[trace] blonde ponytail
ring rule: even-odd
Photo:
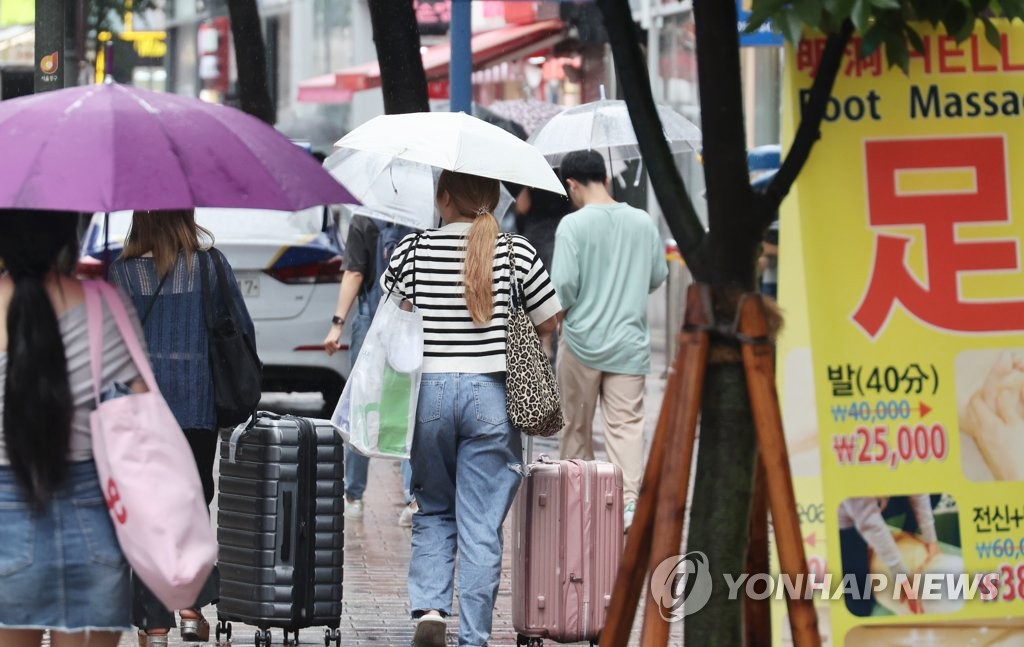
[[[473,321],[478,324],[486,323],[493,318],[493,268],[496,240],[500,230],[494,214],[500,195],[500,186],[498,180],[445,170],[439,175],[436,194],[438,198],[447,193],[459,214],[474,219],[467,235],[467,251],[464,267],[465,300]]]
[[[465,297],[469,311],[475,323],[480,324],[490,321],[493,317],[493,264],[497,237],[500,231],[495,217],[489,211],[476,216],[467,235],[467,251],[465,263]]]

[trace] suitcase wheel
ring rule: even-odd
[[[534,647],[543,647],[543,640],[540,638],[533,638],[519,634],[517,636],[517,646]]]
[[[231,623],[222,620],[218,622],[215,630],[216,640],[219,645],[222,641],[222,637],[228,642],[230,642],[232,635],[232,627]]]
[[[265,629],[261,631],[259,630],[255,631],[254,642],[255,647],[270,647],[272,643],[272,635],[270,629]]]
[[[340,647],[341,637],[340,629],[334,629],[326,628],[324,634],[324,641],[325,647],[330,647],[332,641],[336,647]]]

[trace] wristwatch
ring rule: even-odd
[[[345,323],[345,319],[336,315],[332,317],[332,324],[335,325],[342,325]]]

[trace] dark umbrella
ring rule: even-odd
[[[472,105],[472,115],[486,122],[499,127],[525,141],[528,139],[528,134],[525,128],[517,122],[511,119],[504,117],[493,111],[475,102]],[[445,112],[450,110],[450,103],[445,102],[438,104],[438,112]]]

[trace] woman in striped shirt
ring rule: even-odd
[[[526,309],[540,333],[553,331],[561,306],[537,252],[524,237],[499,237],[499,226],[493,214],[499,195],[498,181],[445,170],[437,182],[437,205],[446,226],[405,238],[392,255],[390,265],[380,280],[386,292],[392,288],[423,312],[425,338],[423,372],[411,458],[413,491],[420,507],[413,520],[409,589],[413,617],[418,619],[413,644],[418,647],[443,647],[453,596],[456,554],[459,562],[460,645],[484,646],[489,637],[500,576],[502,549],[502,526],[521,480],[522,452],[520,433],[509,424],[506,411],[506,329],[513,271],[524,287]],[[515,268],[508,262],[511,241]]]

